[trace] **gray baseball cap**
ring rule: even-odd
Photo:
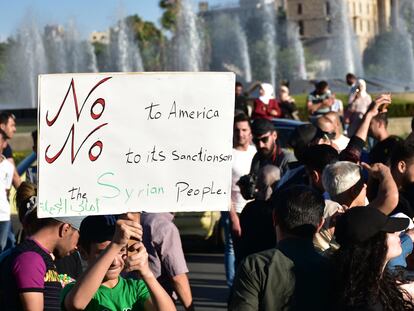
[[[73,216],[69,217],[54,217],[54,219],[60,222],[69,224],[75,229],[79,231],[81,223],[85,217],[86,216]]]

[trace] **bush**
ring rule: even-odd
[[[15,163],[16,166],[25,158],[33,151],[31,150],[26,150],[24,151],[15,151],[13,152],[13,156]]]
[[[408,93],[403,93],[401,94],[393,94],[392,104],[388,108],[388,118],[406,117],[410,117],[414,116],[414,94]],[[292,95],[294,96],[297,106],[299,110],[299,114],[302,120],[307,120],[308,115],[306,107],[306,102],[307,94]],[[348,95],[343,93],[339,94],[335,94],[337,98],[343,101],[345,108],[347,101]],[[372,94],[372,99],[376,98],[379,94]]]

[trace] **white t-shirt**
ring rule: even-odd
[[[10,189],[11,187],[14,170],[14,166],[7,160],[3,156],[0,163],[0,221],[6,221],[10,220],[10,213],[11,215],[10,205],[7,196],[6,190]]]
[[[253,158],[256,153],[256,149],[253,145],[249,145],[248,149],[245,151],[233,149],[233,155],[232,178],[232,184],[231,199],[233,203],[237,213],[241,213],[243,209],[247,202],[241,195],[239,186],[235,184],[239,181],[241,176],[249,174],[252,161]]]
[[[344,150],[347,146],[350,140],[351,139],[341,134],[339,138],[337,139],[331,140],[336,144],[334,145],[338,146],[339,150],[340,151]]]

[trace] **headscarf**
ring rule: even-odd
[[[269,104],[270,99],[274,99],[274,89],[272,85],[267,83],[262,83],[260,86],[261,89],[263,89],[264,95],[260,96],[259,98],[265,105]]]
[[[362,79],[359,79],[358,82],[357,86],[359,90],[360,95],[361,97],[365,97],[369,95],[367,92],[366,82]]]

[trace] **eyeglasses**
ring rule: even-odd
[[[266,136],[260,138],[254,137],[253,140],[254,144],[259,144],[261,142],[265,144],[269,141],[270,135]]]

